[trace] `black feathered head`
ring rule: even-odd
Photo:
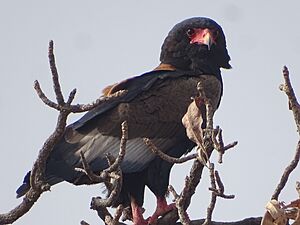
[[[224,34],[221,26],[211,19],[202,17],[197,17],[193,18],[187,19],[175,25],[169,33],[164,42],[161,49],[161,53],[160,57],[161,63],[169,64],[178,69],[198,71],[199,70],[207,72],[218,73],[220,72],[220,68],[224,68],[228,69],[232,67],[229,65],[230,57],[226,48],[226,43]]]

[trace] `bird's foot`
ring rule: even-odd
[[[148,225],[149,223],[148,224],[148,219],[146,220],[142,217],[134,217],[133,220],[133,225]]]
[[[148,225],[148,218],[146,221],[143,216],[144,210],[141,206],[140,208],[137,204],[131,204],[132,208],[132,219],[133,225]]]
[[[148,220],[148,224],[154,225],[157,224],[157,219],[161,216],[162,216],[168,212],[174,209],[176,209],[175,203],[170,204],[168,205],[165,198],[159,197],[157,199],[157,206],[155,211],[151,217],[146,220]]]

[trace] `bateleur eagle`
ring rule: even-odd
[[[196,85],[201,79],[204,83],[205,95],[212,100],[214,111],[218,108],[222,94],[222,81],[220,68],[231,68],[229,63],[230,59],[226,47],[225,37],[220,25],[208,18],[198,17],[184,20],[173,27],[164,41],[161,50],[160,65],[151,71],[108,87],[104,91],[104,95],[108,96],[120,90],[128,91],[122,96],[107,102],[88,112],[80,119],[67,127],[63,138],[56,144],[47,161],[45,174],[47,182],[51,185],[64,181],[79,185],[92,183],[84,173],[74,169],[82,166],[80,152],[83,152],[86,159],[91,168],[95,173],[107,168],[106,152],[116,157],[119,151],[121,131],[121,123],[126,120],[128,124],[129,138],[127,144],[125,157],[121,165],[123,176],[122,190],[114,205],[122,204],[126,206],[131,206],[134,225],[147,224],[142,215],[142,208],[144,197],[144,190],[146,185],[156,195],[158,204],[154,215],[149,221],[154,222],[159,215],[173,208],[167,205],[165,198],[169,182],[170,171],[173,165],[161,159],[150,151],[143,141],[144,137],[150,138],[159,149],[170,156],[179,157],[191,150],[196,145],[187,136],[181,121],[191,101],[191,97],[198,95]],[[29,181],[30,171],[25,177],[23,183],[17,191],[17,197],[24,195],[30,187]]]

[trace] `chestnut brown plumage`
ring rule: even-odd
[[[158,67],[151,71],[108,87],[103,91],[106,96],[121,90],[127,90],[126,94],[115,100],[107,103],[89,112],[76,122],[68,126],[64,136],[53,150],[47,162],[46,173],[46,180],[51,185],[64,181],[78,185],[92,183],[84,173],[75,170],[76,167],[82,167],[80,152],[84,153],[85,158],[94,172],[98,172],[108,167],[105,157],[106,153],[110,153],[115,156],[118,154],[120,139],[120,125],[125,119],[128,123],[129,138],[127,144],[126,154],[121,166],[123,174],[123,183],[121,193],[114,205],[122,204],[133,208],[133,224],[147,224],[147,221],[143,220],[140,208],[143,204],[145,185],[157,196],[158,202],[156,213],[152,221],[158,216],[171,208],[166,205],[165,196],[169,182],[170,171],[173,165],[154,155],[143,142],[144,137],[150,138],[159,149],[173,157],[179,157],[192,149],[196,145],[186,137],[186,133],[181,121],[193,96],[197,95],[196,85],[200,80],[204,82],[206,96],[212,100],[214,111],[218,108],[223,91],[220,68],[230,68],[230,58],[227,51],[225,37],[221,27],[214,21],[208,18],[198,17],[185,20],[175,26],[169,33],[162,46],[160,59],[161,63]],[[18,197],[26,193],[29,187],[29,173],[25,176],[23,184],[17,191]]]

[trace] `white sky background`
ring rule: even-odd
[[[223,179],[227,193],[236,195],[235,200],[225,200],[219,199],[214,214],[214,220],[232,221],[263,214],[265,205],[271,196],[284,168],[293,156],[298,137],[291,113],[288,109],[286,96],[277,89],[283,80],[281,73],[282,66],[286,64],[290,69],[293,86],[300,97],[300,16],[299,12],[300,4],[295,1],[236,1],[232,0],[206,1],[179,1],[175,0],[143,2],[139,1],[41,1],[2,1],[0,3],[0,74],[1,78],[0,99],[1,110],[0,115],[1,152],[0,163],[0,213],[5,212],[14,207],[22,200],[15,200],[15,190],[21,183],[24,175],[31,167],[44,141],[54,129],[57,113],[43,104],[36,95],[33,88],[33,81],[38,78],[43,89],[49,97],[53,97],[51,78],[47,56],[48,40],[53,39],[55,43],[55,53],[62,87],[66,96],[73,87],[78,89],[75,103],[88,103],[96,99],[106,85],[146,72],[158,65],[161,44],[169,30],[177,23],[189,17],[204,16],[215,19],[224,29],[233,70],[223,71],[224,87],[224,94],[220,108],[215,116],[215,123],[223,128],[225,142],[239,140],[239,146],[224,155],[224,164],[217,166]],[[88,187],[76,187],[67,183],[62,183],[53,187],[51,192],[44,193],[28,214],[14,224],[79,224],[82,218],[91,224],[99,224],[99,219],[94,211],[88,209],[91,197],[99,195],[102,189],[98,186]],[[189,210],[192,219],[205,217],[209,193],[207,189],[209,182],[206,170]],[[179,192],[183,183],[183,179],[189,170],[190,164],[177,166],[173,169],[171,182]],[[297,197],[294,187],[300,171],[297,167],[288,183],[280,199],[289,202]],[[145,199],[146,216],[152,213],[156,202],[153,196],[148,190]],[[74,122],[81,114],[69,117],[69,122]]]

